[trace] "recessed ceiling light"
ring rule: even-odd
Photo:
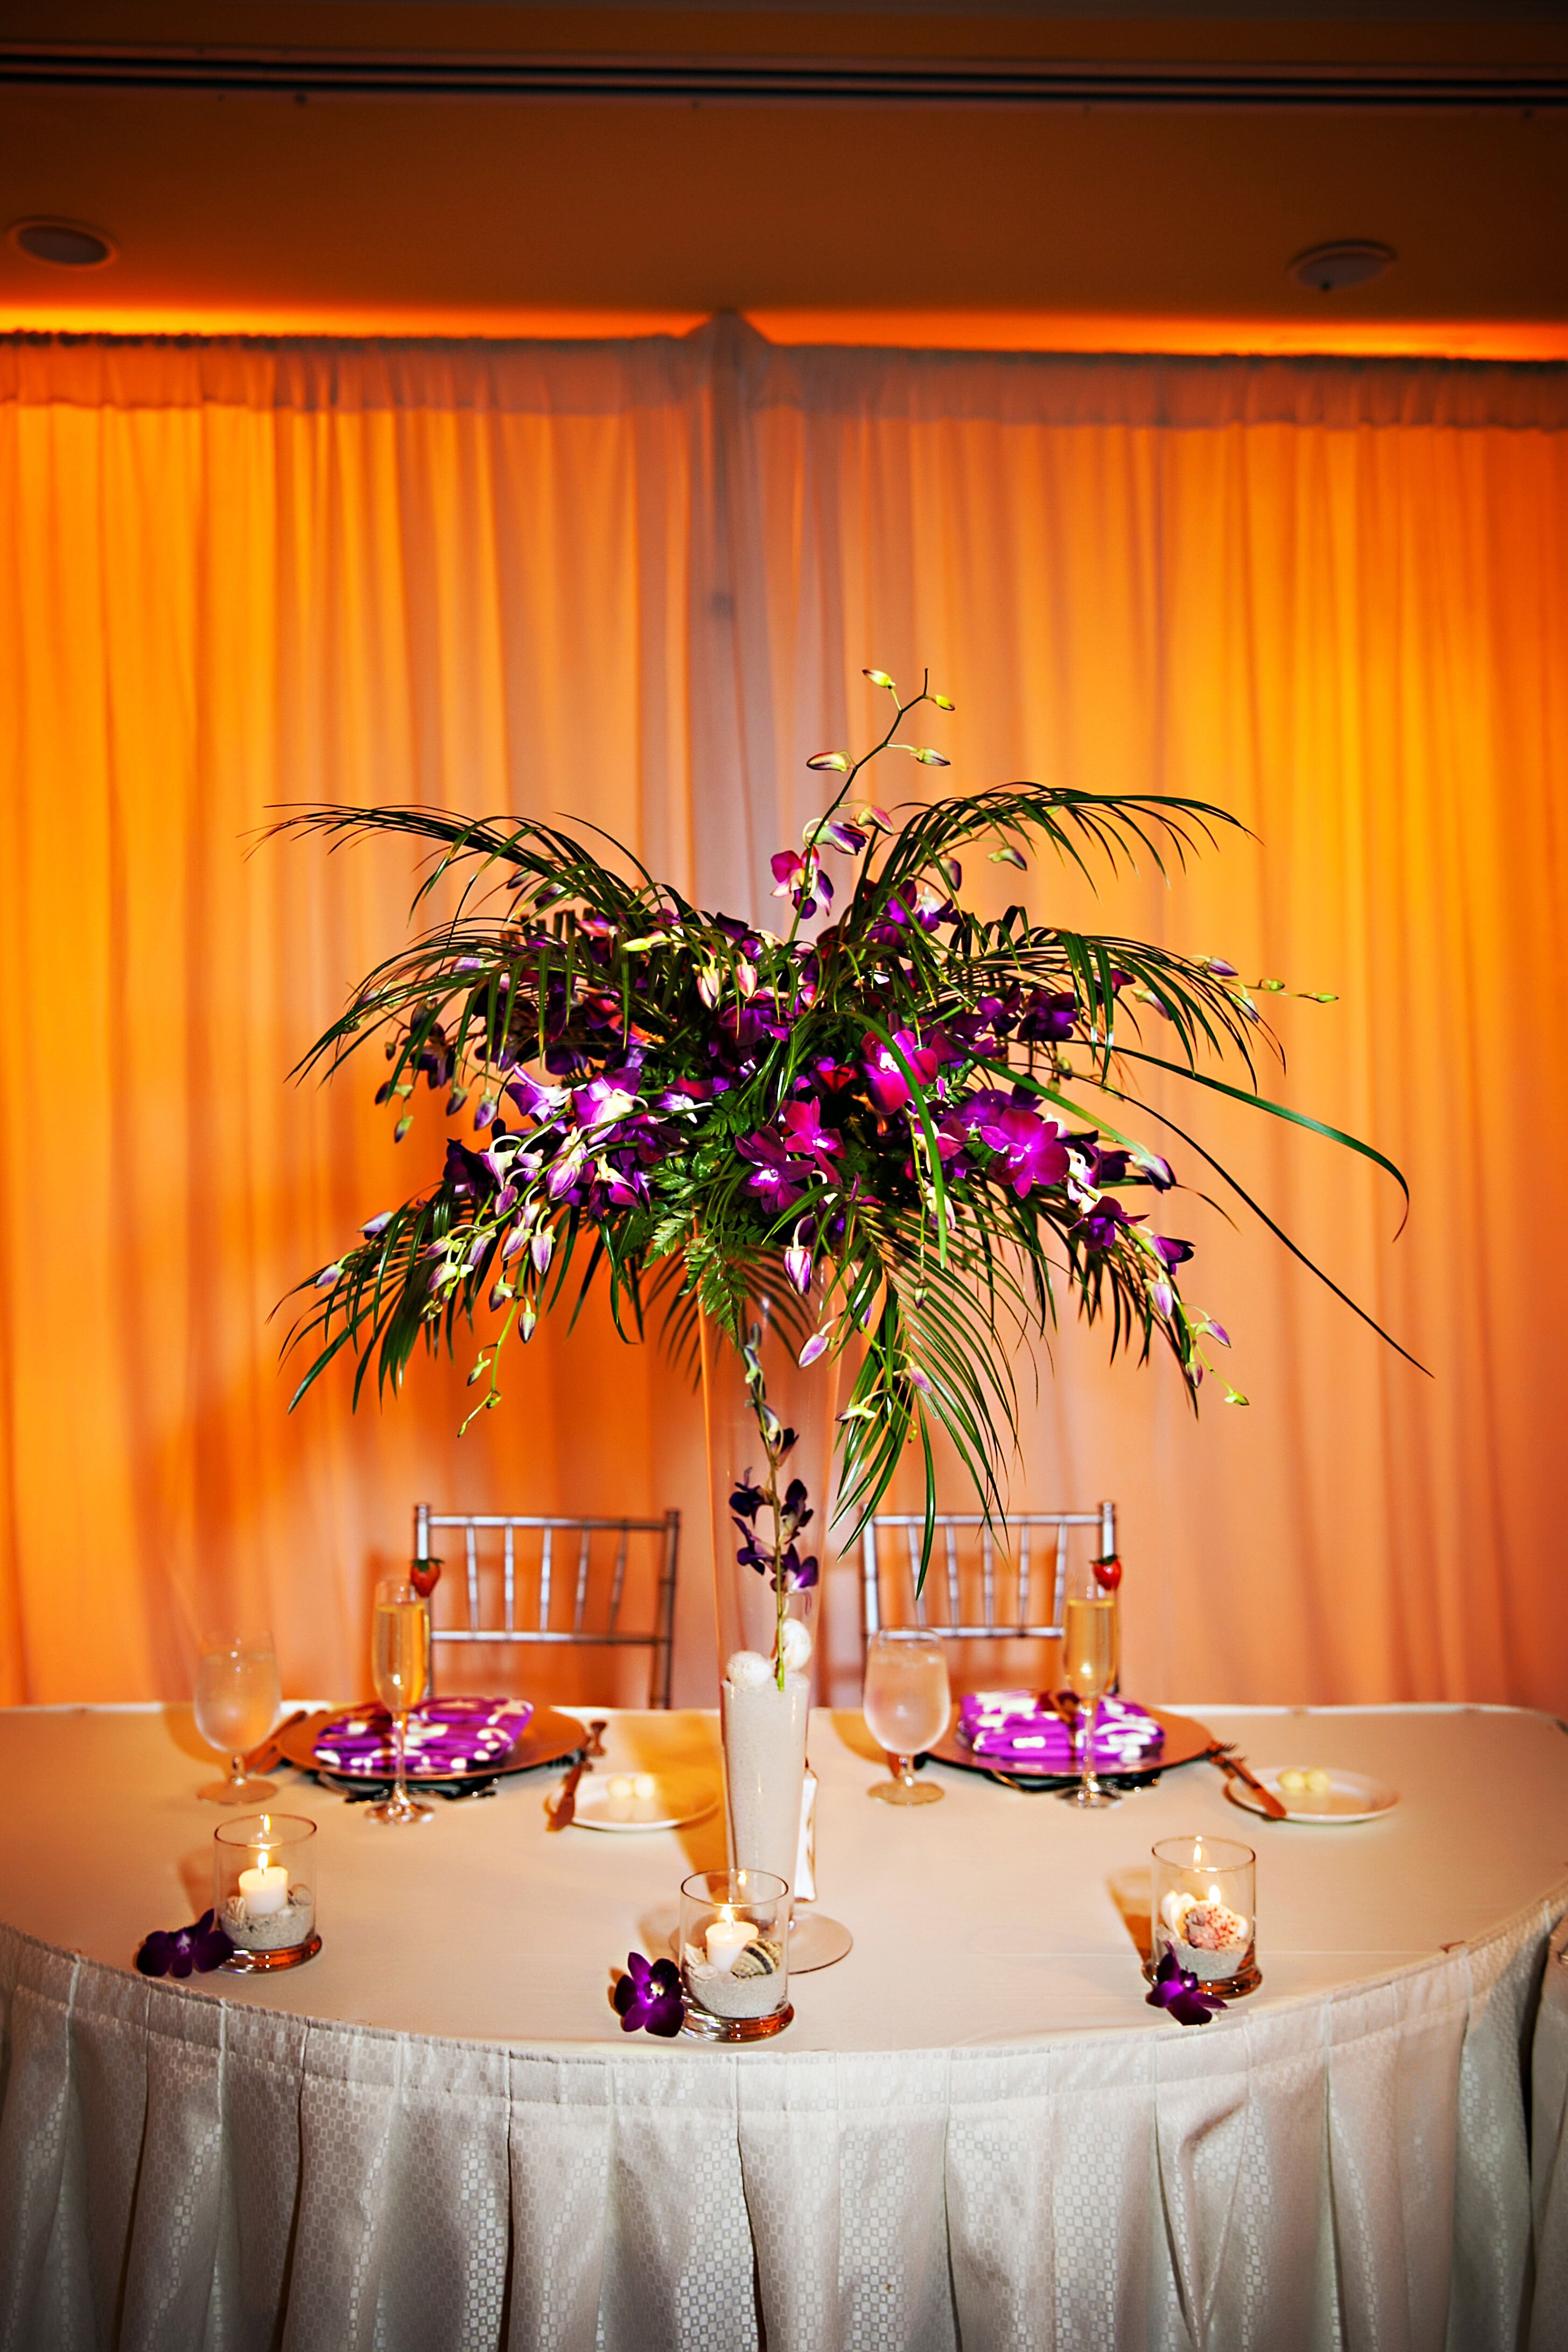
[[[1315,292],[1327,293],[1371,281],[1389,268],[1396,258],[1394,249],[1381,243],[1368,240],[1341,240],[1315,247],[1297,257],[1290,266],[1289,273],[1297,283]]]
[[[15,223],[8,232],[11,244],[31,258],[53,266],[75,269],[94,268],[106,265],[115,257],[116,248],[111,239],[102,232],[81,224],[51,218],[34,218]]]

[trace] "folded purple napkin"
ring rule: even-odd
[[[1081,1767],[1081,1738],[1076,1738],[1045,1696],[1028,1690],[975,1692],[962,1700],[957,1737],[980,1758],[1004,1768],[1050,1774],[1070,1774]],[[1093,1746],[1094,1769],[1109,1772],[1141,1769],[1154,1760],[1163,1745],[1163,1731],[1146,1711],[1136,1704],[1111,1695],[1100,1700]]]
[[[437,1778],[499,1764],[510,1751],[534,1712],[531,1702],[500,1698],[455,1697],[427,1701],[410,1711],[406,1735],[406,1769],[409,1778]],[[313,1746],[315,1761],[330,1770],[365,1777],[388,1778],[395,1769],[391,1716],[383,1706],[370,1706],[338,1716],[323,1727]]]

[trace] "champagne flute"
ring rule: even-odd
[[[198,1793],[204,1800],[225,1804],[259,1804],[277,1793],[274,1782],[246,1777],[244,1755],[265,1740],[277,1720],[281,1707],[279,1671],[271,1635],[266,1631],[222,1629],[203,1634],[195,1690],[194,1715],[201,1737],[228,1759],[228,1778],[205,1786]]]
[[[1062,1800],[1082,1809],[1102,1809],[1120,1803],[1120,1796],[1100,1785],[1094,1769],[1093,1746],[1100,1701],[1116,1678],[1119,1655],[1119,1615],[1116,1591],[1101,1583],[1092,1562],[1085,1561],[1068,1570],[1064,1588],[1065,1604],[1062,1662],[1064,1679],[1079,1698],[1079,1723],[1082,1743],[1080,1778],[1077,1786],[1059,1791]]]
[[[935,1634],[911,1629],[881,1631],[872,1636],[868,1648],[863,1699],[864,1717],[874,1738],[889,1754],[895,1771],[891,1780],[875,1782],[868,1793],[883,1801],[901,1806],[927,1805],[941,1801],[944,1790],[933,1782],[915,1779],[912,1757],[931,1748],[947,1728],[951,1709],[951,1693],[944,1649]]]
[[[426,1604],[411,1581],[390,1578],[376,1584],[373,1642],[373,1671],[377,1696],[392,1716],[394,1729],[395,1780],[392,1796],[367,1809],[367,1818],[386,1824],[415,1824],[431,1819],[431,1808],[409,1799],[405,1774],[407,1715],[428,1693],[430,1660],[430,1619]]]

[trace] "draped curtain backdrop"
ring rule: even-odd
[[[714,1673],[700,1413],[654,1347],[628,1350],[593,1316],[516,1359],[504,1407],[458,1443],[466,1368],[417,1365],[398,1404],[353,1414],[333,1380],[289,1417],[275,1302],[440,1160],[434,1113],[395,1149],[370,1062],[324,1090],[287,1072],[362,971],[399,940],[415,868],[402,850],[256,844],[275,804],[322,796],[591,819],[705,901],[764,914],[768,857],[818,804],[806,754],[863,740],[883,713],[861,665],[931,679],[958,703],[938,739],[957,787],[1032,777],[1214,799],[1250,826],[1169,887],[1147,873],[1090,893],[1054,868],[1014,879],[1038,914],[1154,935],[1339,1001],[1278,1004],[1286,1099],[1378,1142],[1409,1174],[1415,1206],[1401,1238],[1394,1187],[1330,1145],[1177,1088],[1150,1101],[1203,1137],[1286,1229],[1423,1361],[1414,1371],[1255,1228],[1184,1198],[1163,1220],[1199,1245],[1189,1291],[1230,1329],[1245,1411],[1209,1402],[1195,1423],[1168,1368],[1107,1367],[1099,1333],[1063,1330],[1029,1395],[1017,1501],[1122,1504],[1129,1686],[1187,1700],[1568,1700],[1568,1611],[1559,1594],[1560,1366],[1568,1143],[1562,773],[1568,736],[1568,387],[1561,369],[1403,362],[1135,361],[774,349],[727,320],[684,340],[494,346],[14,340],[0,346],[0,755],[6,1050],[0,1066],[0,1694],[34,1702],[184,1695],[205,1622],[270,1622],[289,1689],[360,1688],[370,1580],[407,1555],[410,1504],[686,1513],[677,1697],[706,1698]],[[851,1581],[838,1570],[833,1690],[853,1688]],[[1224,1186],[1174,1139],[1177,1173],[1223,1203]]]

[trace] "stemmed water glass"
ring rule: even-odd
[[[930,1748],[947,1728],[951,1709],[951,1693],[945,1654],[940,1639],[929,1633],[912,1630],[884,1630],[873,1634],[868,1646],[863,1698],[864,1717],[873,1738],[889,1754],[894,1769],[893,1780],[873,1783],[868,1794],[880,1801],[901,1806],[927,1805],[942,1800],[942,1789],[931,1781],[916,1780],[913,1756]]]
[[[245,1755],[267,1738],[281,1710],[279,1677],[271,1634],[266,1631],[222,1629],[204,1634],[195,1683],[194,1714],[201,1737],[228,1759],[228,1778],[205,1786],[198,1794],[206,1801],[226,1804],[259,1804],[276,1793],[274,1782],[246,1776]]]
[[[430,1660],[430,1617],[426,1602],[410,1581],[390,1578],[376,1584],[373,1643],[373,1669],[376,1694],[393,1718],[395,1770],[392,1796],[367,1809],[367,1818],[377,1822],[400,1825],[429,1821],[432,1808],[410,1800],[405,1777],[407,1715],[428,1693]]]
[[[1102,1809],[1120,1803],[1120,1796],[1101,1785],[1094,1769],[1093,1750],[1100,1701],[1116,1679],[1119,1654],[1119,1615],[1116,1590],[1100,1580],[1091,1560],[1069,1566],[1064,1588],[1065,1605],[1062,1663],[1064,1679],[1079,1699],[1079,1723],[1081,1740],[1081,1770],[1079,1784],[1059,1792],[1062,1800],[1082,1809]]]

